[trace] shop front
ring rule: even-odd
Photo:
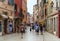
[[[4,24],[3,22],[4,26],[3,24],[4,28],[3,26],[4,32],[4,34],[7,34],[7,23],[8,19],[5,19],[3,20]]]
[[[8,33],[13,33],[13,20],[11,19],[9,20],[8,21],[8,29],[7,27]]]
[[[23,22],[22,21],[20,18],[15,18],[14,21],[14,32],[18,32],[18,30],[17,30],[19,25]]]
[[[0,35],[4,35],[7,34],[7,23],[8,17],[6,15],[2,14],[0,14]]]
[[[58,31],[58,14],[53,16],[52,16],[47,19],[47,28],[48,32],[53,33],[51,34],[57,35]]]
[[[6,34],[7,32],[7,19],[8,17],[4,15],[0,14],[0,35]]]

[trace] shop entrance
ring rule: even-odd
[[[4,19],[4,33],[7,34],[7,20],[9,19]]]
[[[17,29],[19,24],[23,22],[22,21],[20,18],[15,18],[14,25],[14,32],[18,32]]]

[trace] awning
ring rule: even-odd
[[[0,14],[3,18],[7,18],[9,17],[3,14]]]
[[[9,16],[10,20],[11,19],[15,18],[13,16]]]

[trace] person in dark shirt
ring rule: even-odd
[[[44,32],[46,31],[46,24],[45,23],[43,24]]]
[[[39,24],[41,35],[43,35],[43,28],[42,24]]]

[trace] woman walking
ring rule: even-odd
[[[25,29],[24,24],[21,24],[20,26],[21,38],[23,38],[23,33],[25,33]]]

